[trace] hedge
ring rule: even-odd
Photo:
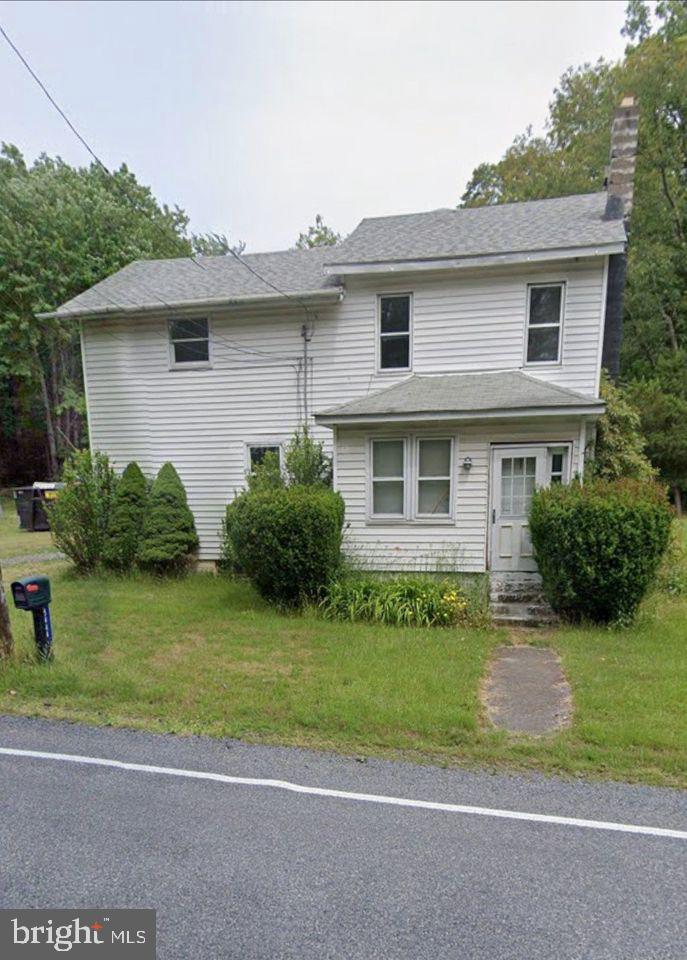
[[[535,493],[530,512],[530,529],[535,556],[542,578],[545,596],[555,611],[566,619],[573,621],[587,620],[598,623],[631,621],[654,578],[669,541],[672,515],[664,489],[655,483],[632,480],[614,481],[593,480],[583,485],[578,482],[568,486],[554,486]]]
[[[228,508],[225,529],[230,542],[235,563],[250,579],[263,597],[284,606],[293,606],[317,598],[322,588],[331,581],[339,568],[344,508],[341,496],[328,488],[294,486],[286,488],[242,493]]]

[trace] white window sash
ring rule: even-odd
[[[416,437],[415,463],[416,467],[415,498],[416,507],[414,516],[419,519],[451,519],[453,515],[454,479],[455,474],[454,461],[454,443],[452,437],[442,436]],[[420,474],[420,455],[421,445],[424,440],[431,441],[443,441],[449,443],[449,474],[442,476],[428,476]],[[449,485],[448,499],[450,504],[447,513],[421,513],[419,509],[420,491],[420,481],[448,481]]]
[[[526,331],[524,349],[524,361],[525,365],[561,364],[562,360],[563,332],[563,322],[565,305],[566,287],[565,281],[553,281],[551,282],[533,283],[527,285],[526,320]],[[534,289],[550,288],[551,287],[560,288],[561,292],[559,314],[557,321],[535,324],[530,324],[531,296]],[[558,329],[557,353],[555,359],[533,360],[528,359],[530,336],[531,331],[553,329]]]

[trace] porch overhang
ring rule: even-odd
[[[326,427],[353,426],[379,426],[397,424],[455,423],[500,420],[520,420],[559,417],[582,417],[594,419],[604,413],[605,405],[601,399],[584,395],[517,370],[435,376],[412,376],[390,387],[337,407],[314,414],[316,422]]]

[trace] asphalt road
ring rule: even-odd
[[[0,907],[152,907],[157,910],[158,956],[165,959],[358,958],[572,960],[683,960],[687,955],[687,840],[288,792],[274,787],[218,782],[45,759],[0,755]],[[243,777],[281,779],[302,785],[428,801],[687,830],[687,795],[681,792],[616,784],[587,784],[534,777],[510,777],[371,760],[365,762],[302,751],[0,717],[0,747],[75,754]]]

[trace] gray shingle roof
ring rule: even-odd
[[[538,379],[520,371],[503,371],[477,374],[456,374],[437,376],[412,376],[400,383],[362,398],[318,413],[316,417],[325,423],[330,419],[376,417],[427,414],[468,414],[522,410],[535,408],[562,409],[597,405],[600,412],[604,405],[599,401],[559,386]]]
[[[607,196],[606,192],[474,208],[443,209],[422,213],[364,219],[343,243],[329,249],[326,264],[336,266],[348,264],[466,257],[594,246],[625,242],[623,219],[603,220]]]
[[[229,301],[234,298],[279,296],[274,290],[231,256],[218,256],[144,261],[135,261],[61,306],[56,314],[88,314],[106,311],[161,308],[170,305]],[[325,247],[308,250],[291,250],[241,256],[246,263],[284,292],[300,294],[337,289],[340,281],[337,277],[324,274],[323,263],[328,251]]]

